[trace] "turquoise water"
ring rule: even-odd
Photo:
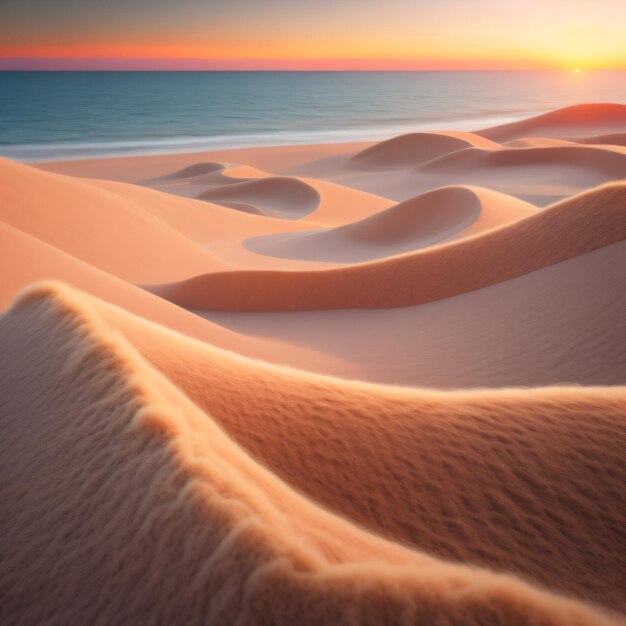
[[[581,102],[626,102],[626,72],[542,72],[0,72],[0,155],[28,161],[104,155],[198,151],[228,147],[381,139],[412,130],[441,128],[472,130]]]

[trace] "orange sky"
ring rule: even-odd
[[[130,59],[128,66],[138,65],[138,59],[165,60],[169,68],[282,69],[437,69],[626,68],[626,38],[622,32],[626,23],[626,0],[376,0],[319,0],[315,2],[279,0],[231,0],[227,3],[216,3],[211,0],[180,0],[176,3],[163,0],[110,0],[106,2],[63,0],[23,0],[0,9],[0,57],[5,58],[2,67],[10,66],[10,59],[118,59],[113,65],[120,66],[120,59]]]

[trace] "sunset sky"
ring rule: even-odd
[[[0,5],[0,68],[92,69],[532,69],[537,68],[626,69],[626,0],[385,0],[227,0],[106,0],[4,0]]]

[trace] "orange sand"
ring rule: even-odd
[[[1,345],[0,360],[0,502],[0,623],[7,624],[414,624],[426,626],[588,626],[626,624],[626,506],[624,502],[626,407],[626,105],[578,106],[479,133],[419,132],[376,144],[258,148],[199,154],[90,160],[31,166],[0,160]]]

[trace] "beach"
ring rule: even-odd
[[[3,522],[0,537],[0,620],[6,623],[415,624],[426,626],[581,626],[626,624],[626,502],[626,105],[589,102],[494,125],[421,130],[369,141],[325,142],[28,162],[0,157],[0,401]]]

